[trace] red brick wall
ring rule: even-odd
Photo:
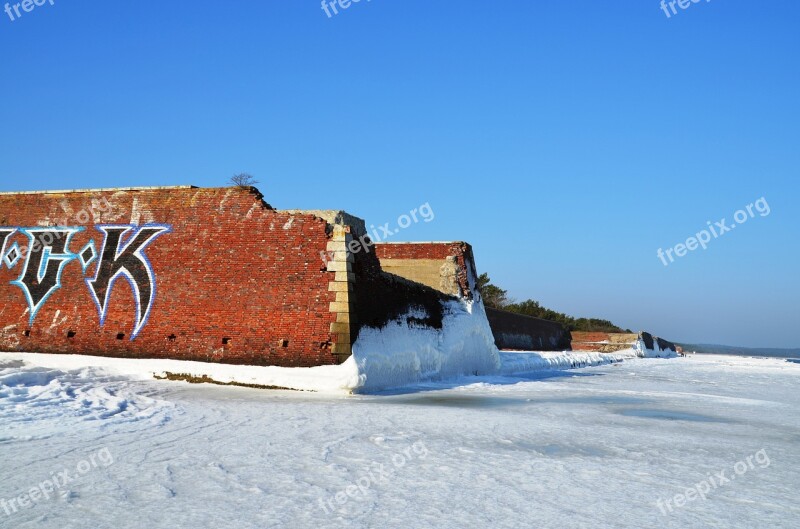
[[[573,331],[571,334],[573,349],[577,350],[609,352],[615,350],[627,348],[638,338],[642,339],[647,349],[659,349],[676,351],[676,346],[672,342],[656,337],[647,332],[641,332],[637,335],[628,333],[584,332]]]
[[[375,245],[376,253],[379,259],[445,259],[450,256],[455,255],[459,250],[459,246],[466,243],[433,242],[435,243],[383,243]]]
[[[619,333],[597,332],[572,331],[572,342],[602,342],[606,341],[611,342],[613,336]]]
[[[93,279],[98,262],[90,263],[85,273],[78,259],[65,264],[60,287],[44,302],[31,325],[24,290],[10,283],[20,277],[24,259],[12,269],[0,265],[0,350],[87,354],[129,357],[168,358],[263,365],[304,366],[336,363],[336,358],[330,351],[332,316],[328,309],[336,294],[327,290],[334,273],[325,271],[320,256],[329,240],[328,223],[311,215],[283,213],[270,208],[256,191],[236,188],[210,189],[173,189],[52,194],[0,195],[0,227],[83,226],[69,243],[69,250],[76,254],[93,238],[99,252],[104,237],[95,224],[168,224],[172,230],[157,237],[143,251],[151,263],[157,289],[149,318],[134,341],[130,339],[137,317],[132,287],[121,277],[112,285],[105,325],[101,326],[97,308],[85,279]],[[18,231],[7,244],[6,254],[12,242],[27,246],[27,238]],[[97,203],[105,198],[111,205],[110,211],[101,211]]]

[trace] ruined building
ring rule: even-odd
[[[475,288],[476,269],[471,247],[464,242],[372,244],[362,220],[341,211],[283,211],[272,208],[255,188],[202,188],[172,187],[0,193],[0,351],[67,353],[132,358],[164,358],[238,364],[302,367],[338,364],[350,357],[364,329],[378,329],[401,319],[407,327],[432,331],[429,339],[433,348],[448,340],[455,349],[486,348],[477,355],[496,361],[495,341],[500,348],[544,350],[569,349],[569,335],[559,324],[483,308]],[[454,326],[451,337],[444,336],[443,320],[461,314],[475,319],[473,336],[464,338],[463,326]]]

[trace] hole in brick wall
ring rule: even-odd
[[[227,345],[231,342],[231,338],[229,337],[223,337],[222,339],[222,343],[223,345]]]
[[[290,342],[286,339],[282,339],[278,341],[278,343],[279,347],[283,347],[284,348],[288,347],[289,343]]]
[[[125,334],[123,333],[118,333],[116,337],[117,340],[123,340],[125,338]]]
[[[76,332],[72,330],[71,330],[67,332],[67,337],[69,338],[73,338],[76,336]]]
[[[167,337],[167,338],[170,342],[174,342],[176,339],[176,335],[174,334],[172,334]]]
[[[23,336],[28,337],[30,337],[31,333],[31,331],[30,330],[27,330],[23,331]]]
[[[330,349],[332,345],[332,342],[328,341],[326,342],[321,342],[320,345],[320,349]]]

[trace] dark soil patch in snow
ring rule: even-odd
[[[153,375],[157,380],[184,381],[195,384],[201,384],[206,383],[225,386],[235,386],[259,389],[279,390],[302,391],[290,388],[278,386],[273,386],[232,382],[219,382],[205,375],[198,377],[193,375],[182,373],[174,373],[166,372],[164,376]]]

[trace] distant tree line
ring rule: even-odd
[[[607,320],[592,318],[576,318],[541,306],[537,301],[530,299],[521,302],[517,302],[509,297],[507,291],[497,286],[492,284],[488,274],[484,273],[478,279],[478,288],[485,305],[494,308],[556,322],[561,323],[568,331],[630,333],[631,329],[623,329]]]

